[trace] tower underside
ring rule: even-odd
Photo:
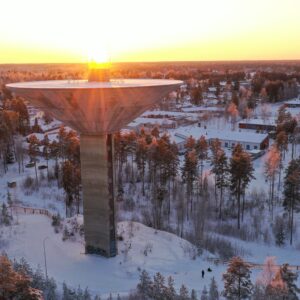
[[[114,201],[114,181],[113,156],[113,134],[91,135],[81,134],[80,141],[82,183],[83,191],[84,230],[85,234],[85,247],[86,253],[93,254],[99,254],[108,257],[112,257],[117,254]]]

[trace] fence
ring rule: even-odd
[[[42,209],[38,208],[26,207],[13,205],[8,208],[13,212],[21,214],[29,214],[33,215],[35,214],[40,215],[44,215],[50,217],[48,218],[52,218],[53,215],[46,209]]]

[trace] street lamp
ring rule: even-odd
[[[49,237],[45,237],[43,240],[43,244],[44,256],[44,260],[45,270],[46,280],[48,281],[47,265],[46,254],[45,242],[48,238],[49,240]]]

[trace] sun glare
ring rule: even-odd
[[[95,47],[91,47],[88,52],[88,56],[89,68],[95,69],[104,68],[109,68],[110,66],[110,58],[107,50],[103,47],[99,49],[100,48]]]

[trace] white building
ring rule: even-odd
[[[209,144],[212,140],[217,139],[221,142],[221,146],[225,148],[232,148],[239,143],[246,150],[263,150],[269,146],[269,139],[267,134],[254,133],[250,132],[241,132],[224,130],[220,130],[206,129],[199,127],[185,127],[178,130],[173,134],[182,140],[185,139],[177,146],[180,148],[184,145],[185,141],[188,137],[193,136],[196,140],[203,136],[208,140]]]

